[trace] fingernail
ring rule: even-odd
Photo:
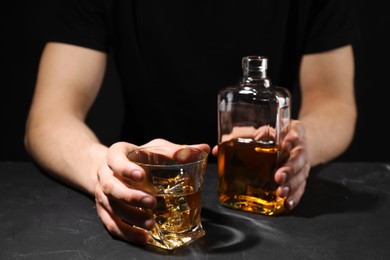
[[[191,152],[190,148],[186,147],[187,148],[184,148],[177,153],[176,156],[179,161],[185,161],[190,157],[191,153]]]
[[[154,227],[155,223],[155,220],[153,219],[149,219],[145,221],[144,226],[145,229],[150,230]]]
[[[282,178],[282,184],[284,184],[287,180],[287,174],[288,173],[284,172],[281,174]]]
[[[141,203],[142,207],[148,208],[152,208],[154,206],[154,202],[153,201],[150,197],[147,196],[145,197],[141,200]]]
[[[287,186],[283,186],[282,188],[283,196],[285,197],[289,194],[290,188]]]
[[[293,208],[295,204],[294,200],[290,199],[292,200],[288,200],[287,202],[289,209],[292,209]]]
[[[138,181],[142,181],[142,176],[140,171],[136,170],[134,171],[133,171],[131,175],[133,180]]]

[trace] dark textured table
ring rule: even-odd
[[[202,222],[206,232],[206,236],[186,247],[170,252],[150,247],[137,247],[110,236],[102,224],[95,210],[94,200],[81,193],[53,180],[29,162],[0,162],[0,259],[157,259],[298,259],[390,259],[390,164],[380,163],[334,163],[313,169],[308,181],[305,195],[296,209],[288,215],[273,217],[241,212],[222,207],[217,201],[216,190],[216,164],[209,164],[203,194]]]

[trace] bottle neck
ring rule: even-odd
[[[253,71],[245,70],[243,71],[243,75],[241,78],[241,82],[244,83],[248,83],[254,81],[263,80],[267,78],[266,71]]]
[[[262,56],[248,56],[243,58],[242,63],[243,76],[241,77],[240,82],[243,84],[247,83],[248,84],[255,84],[261,82],[265,87],[269,87],[270,85],[270,81],[267,77],[266,71],[267,69],[267,58]]]

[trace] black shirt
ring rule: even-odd
[[[291,89],[297,84],[300,60],[303,54],[320,52],[343,46],[352,43],[356,32],[354,9],[350,0],[237,0],[208,1],[114,0],[56,0],[55,22],[48,23],[50,32],[48,41],[65,42],[98,50],[113,54],[123,89],[125,106],[123,140],[138,144],[142,144],[154,138],[161,137],[177,143],[189,144],[196,143],[207,143],[212,146],[217,143],[217,96],[218,90],[232,84],[236,84],[241,76],[241,57],[249,55],[261,55],[269,58],[269,66],[268,75],[274,84]]]

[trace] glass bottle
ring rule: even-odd
[[[285,198],[280,197],[276,194],[277,184],[274,179],[274,173],[285,157],[280,148],[281,142],[288,129],[290,122],[291,95],[287,89],[273,85],[267,74],[268,59],[263,56],[247,56],[242,59],[243,75],[237,85],[220,90],[218,96],[218,197],[222,205],[236,209],[267,215],[275,215],[285,211],[284,206]]]

